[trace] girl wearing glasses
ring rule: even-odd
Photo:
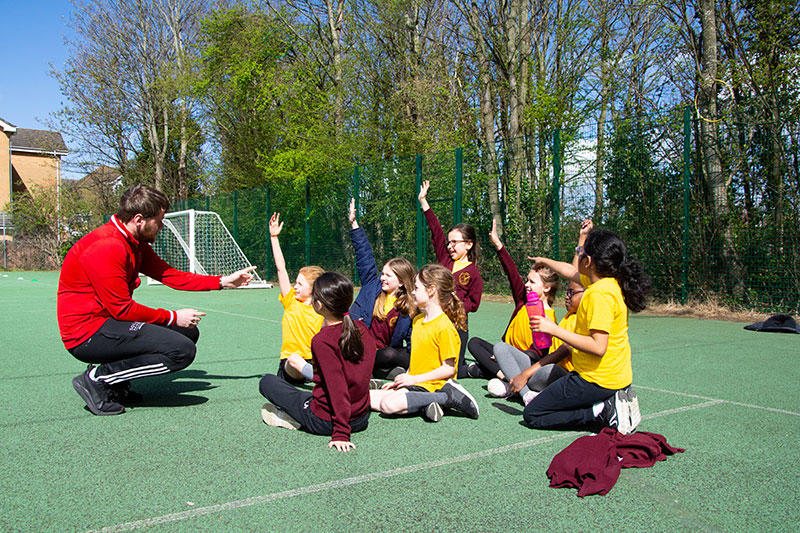
[[[462,303],[467,313],[475,312],[479,308],[483,287],[483,281],[477,266],[479,259],[480,252],[475,229],[472,225],[464,223],[455,224],[448,232],[446,239],[439,220],[433,212],[427,200],[427,195],[430,184],[429,179],[422,182],[418,198],[420,205],[430,229],[435,253],[438,263],[451,271],[455,279],[455,294]],[[459,327],[460,349],[457,369],[459,378],[466,376],[466,366],[464,362],[464,358],[468,337],[468,322],[465,321],[463,328]]]
[[[533,258],[537,264],[544,264],[575,283],[581,281],[586,288],[576,314],[575,331],[565,330],[544,317],[534,317],[532,326],[534,330],[544,332],[560,339],[572,347],[573,371],[549,385],[527,404],[523,412],[524,422],[534,429],[595,429],[600,426],[612,427],[623,433],[631,433],[641,420],[635,393],[630,386],[632,382],[631,350],[628,337],[628,311],[639,312],[645,308],[651,281],[636,259],[629,254],[623,241],[615,233],[594,227],[588,234],[584,245],[576,250],[578,257],[578,269],[572,265],[542,258]]]

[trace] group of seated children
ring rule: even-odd
[[[276,375],[264,375],[259,388],[268,401],[261,410],[266,424],[332,436],[329,446],[343,452],[354,448],[349,434],[366,429],[371,410],[389,415],[420,414],[427,420],[438,423],[446,412],[456,411],[470,418],[478,418],[479,410],[476,400],[456,379],[467,377],[488,379],[487,390],[491,396],[517,398],[524,404],[523,419],[529,427],[541,429],[583,429],[595,431],[607,426],[626,434],[634,431],[641,418],[632,382],[631,353],[628,337],[628,311],[644,310],[650,280],[616,234],[592,226],[591,221],[584,221],[572,264],[541,257],[529,257],[533,265],[524,280],[493,225],[489,236],[509,282],[515,308],[500,342],[494,343],[476,337],[468,340],[467,313],[478,310],[484,284],[477,267],[479,253],[475,229],[470,224],[457,224],[446,235],[426,199],[430,182],[424,181],[418,199],[430,229],[438,264],[425,265],[415,274],[411,261],[401,257],[388,260],[379,273],[365,230],[357,222],[354,200],[350,202],[349,217],[357,271],[362,286],[354,302],[354,286],[345,276],[313,266],[302,267],[292,287],[278,239],[283,225],[277,213],[270,218],[269,229],[284,312],[280,361]],[[569,282],[565,298],[566,315],[556,326],[553,305],[561,276]],[[466,365],[464,355],[467,345],[476,362]],[[312,390],[296,387],[312,381]]]

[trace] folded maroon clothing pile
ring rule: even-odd
[[[580,437],[555,456],[547,471],[551,487],[573,487],[578,489],[578,496],[608,493],[615,484],[622,468],[637,467],[649,467],[673,454],[686,451],[668,444],[664,436],[648,432],[640,431],[625,435],[612,428],[605,428],[599,434]]]

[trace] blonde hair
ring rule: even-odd
[[[299,274],[305,278],[309,285],[313,285],[314,281],[322,274],[326,271],[318,266],[313,265],[311,266],[304,266],[299,270]]]
[[[467,330],[467,317],[463,303],[459,300],[455,293],[455,281],[451,271],[441,265],[437,264],[428,264],[421,269],[417,276],[424,287],[427,288],[434,287],[437,291],[438,301],[443,311],[450,319],[456,328],[463,331]]]
[[[531,270],[539,274],[540,277],[544,286],[550,289],[546,294],[546,298],[549,306],[553,306],[557,292],[558,292],[560,284],[560,280],[555,271],[548,267],[540,264],[533,268]]]
[[[413,317],[417,314],[417,309],[413,302],[411,294],[414,284],[415,270],[412,264],[408,259],[402,257],[398,257],[389,260],[385,265],[389,266],[397,277],[400,284],[396,292],[397,296],[394,306],[400,313]],[[386,319],[385,302],[388,295],[382,291],[376,299],[372,312],[372,316],[381,320]]]

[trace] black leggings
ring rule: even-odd
[[[91,364],[99,364],[94,375],[99,379],[111,385],[134,379],[177,371],[187,367],[194,360],[199,332],[197,328],[185,328],[174,325],[169,327],[140,322],[120,321],[108,318],[95,334],[79,345],[70,349],[70,353],[79,360]]]
[[[322,419],[313,413],[310,407],[312,392],[307,390],[298,389],[275,375],[268,374],[262,377],[259,387],[261,394],[272,403],[282,409],[300,424],[301,428],[309,433],[320,435],[332,435],[333,429],[332,421]],[[358,432],[364,430],[368,425],[370,410],[368,408],[366,412],[349,421],[351,432]]]
[[[468,341],[469,350],[478,365],[486,376],[495,377],[501,370],[493,355],[493,344],[481,338],[475,337]]]
[[[408,370],[410,362],[410,352],[404,348],[385,347],[377,350],[375,360],[373,371],[373,376],[380,379],[386,379],[387,375],[394,369],[398,367]]]

